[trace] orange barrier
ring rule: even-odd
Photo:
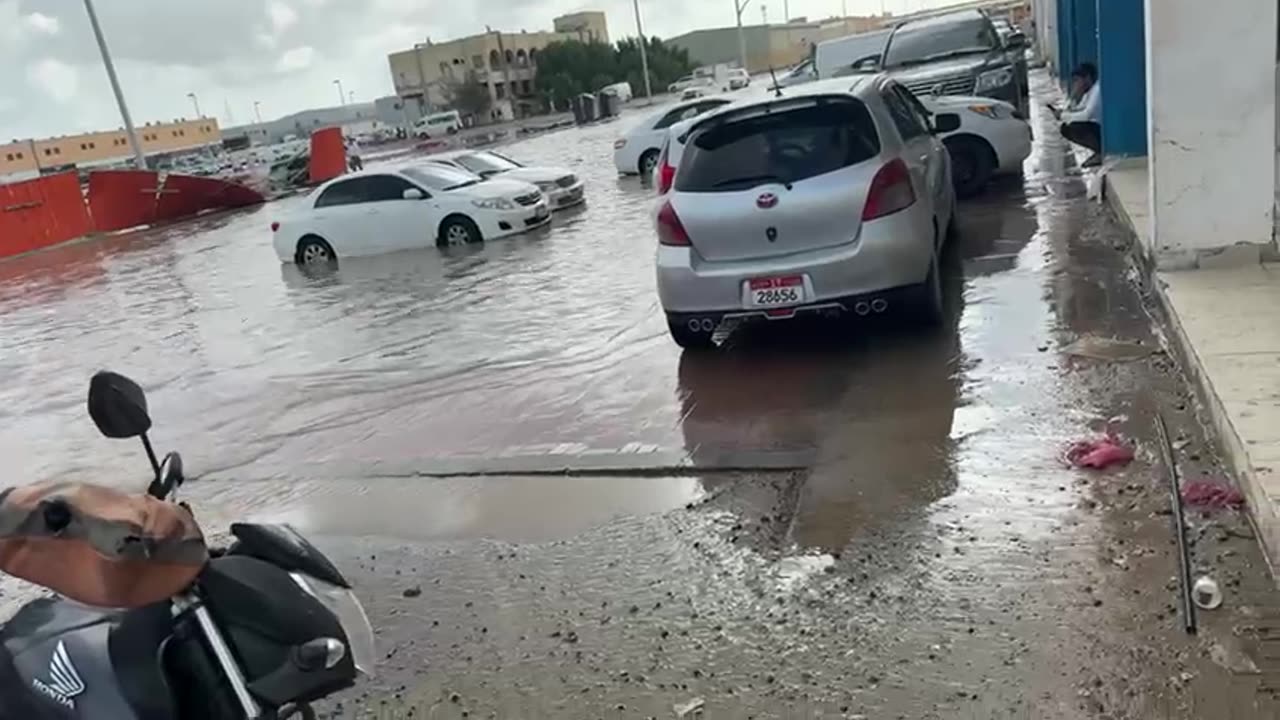
[[[76,173],[68,172],[23,182],[0,185],[0,257],[14,255],[72,239],[90,233],[91,225]]]
[[[89,208],[95,230],[101,232],[114,231],[151,223],[156,219],[156,199],[159,182],[157,173],[150,171],[128,170],[93,171],[89,177]]]
[[[264,203],[265,197],[257,191],[245,186],[213,178],[173,174],[168,174],[165,179],[157,201],[155,215],[157,220],[171,220],[194,215],[207,210],[229,209]]]
[[[310,138],[310,154],[309,179],[312,185],[321,183],[345,173],[347,168],[346,153],[341,128],[333,127],[314,131]]]

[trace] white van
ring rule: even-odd
[[[814,65],[818,79],[830,79],[850,72],[854,63],[872,56],[879,57],[883,52],[893,29],[885,29],[852,35],[821,42],[816,47]]]
[[[425,139],[455,133],[462,127],[461,117],[458,111],[455,110],[428,115],[423,117],[413,123],[413,133],[417,138]]]

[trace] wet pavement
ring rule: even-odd
[[[140,379],[150,394],[157,448],[179,448],[196,474],[187,495],[210,530],[233,519],[288,520],[315,538],[357,585],[380,637],[381,675],[324,709],[336,717],[642,718],[700,714],[717,718],[1274,718],[1280,678],[1280,605],[1246,519],[1233,511],[1191,512],[1194,574],[1209,573],[1225,588],[1224,608],[1200,613],[1200,634],[1185,635],[1178,612],[1169,496],[1153,424],[1157,412],[1168,420],[1184,478],[1222,477],[1213,440],[1204,436],[1186,381],[1166,352],[1119,226],[1088,198],[1077,169],[1035,105],[1040,138],[1023,177],[998,182],[983,198],[963,205],[948,265],[949,320],[938,333],[900,327],[891,319],[740,328],[719,353],[683,353],[669,341],[653,288],[649,193],[636,178],[616,178],[609,155],[619,123],[531,137],[506,148],[518,160],[570,166],[588,182],[589,206],[558,217],[549,231],[482,246],[343,261],[337,272],[310,277],[273,259],[267,225],[293,201],[185,226],[83,243],[0,263],[1,444],[12,478],[74,478],[141,487],[146,465],[135,445],[100,439],[82,410],[87,377],[105,365]],[[1109,429],[1137,444],[1138,458],[1127,468],[1093,472],[1066,469],[1060,454],[1071,441]]]

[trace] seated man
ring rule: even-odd
[[[1092,155],[1083,163],[1083,167],[1095,167],[1101,164],[1101,102],[1100,85],[1096,66],[1087,62],[1082,64],[1072,73],[1070,93],[1071,102],[1065,112],[1051,105],[1050,109],[1061,122],[1060,131],[1062,136],[1069,141],[1092,151]]]

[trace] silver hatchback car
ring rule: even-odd
[[[908,90],[884,75],[866,75],[819,82],[785,90],[782,96],[731,104],[676,129],[668,139],[654,176],[660,196],[654,212],[659,244],[656,261],[658,293],[674,340],[685,348],[711,348],[713,335],[725,319],[752,318],[779,320],[810,312],[870,314],[905,308],[934,323],[943,315],[939,254],[952,228],[955,206],[948,152],[935,135],[955,129],[955,115],[932,116]]]

